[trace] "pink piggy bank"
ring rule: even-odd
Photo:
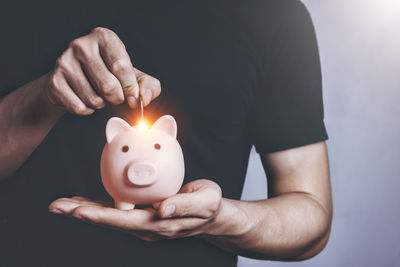
[[[116,117],[109,119],[106,128],[106,136],[107,142],[103,150],[101,158],[101,175],[103,184],[108,193],[112,196],[115,202],[115,207],[124,210],[133,209],[136,204],[151,204],[160,201],[177,193],[182,185],[184,177],[184,163],[183,154],[180,146],[176,139],[177,131],[177,126],[174,118],[170,115],[166,115],[161,117],[150,127],[143,125],[131,126],[125,121]]]

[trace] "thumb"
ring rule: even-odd
[[[208,218],[212,216],[219,208],[220,203],[221,199],[221,191],[219,187],[212,186],[208,187],[206,186],[198,189],[197,191],[185,193],[179,193],[161,202],[158,208],[158,213],[161,218],[180,217],[191,217]]]

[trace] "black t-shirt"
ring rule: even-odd
[[[0,96],[4,97],[11,91],[51,70],[56,59],[73,39],[86,34],[97,25],[113,29],[125,44],[135,66],[159,79],[162,85],[162,94],[146,110],[146,116],[151,122],[163,114],[171,114],[177,119],[179,139],[185,158],[185,183],[200,178],[213,180],[220,185],[226,198],[240,199],[250,151],[253,144],[259,153],[263,154],[317,142],[327,138],[323,120],[323,113],[320,64],[314,29],[306,8],[297,0],[225,1],[46,1],[10,0],[0,2]],[[0,265],[11,266],[236,266],[237,256],[218,248],[199,238],[188,238],[148,243],[126,233],[88,224],[48,212],[48,205],[58,197],[79,195],[94,199],[111,200],[102,186],[99,171],[100,154],[105,143],[105,124],[110,117],[119,116],[132,123],[138,116],[138,111],[130,109],[124,104],[116,107],[110,105],[88,117],[67,114],[60,119],[45,139],[17,172],[0,185]]]

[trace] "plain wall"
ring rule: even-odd
[[[400,157],[400,0],[304,0],[314,20],[320,49],[324,87],[325,121],[330,139],[328,143],[334,206],[334,216],[330,241],[322,253],[308,261],[291,263],[284,263],[252,260],[244,258],[239,259],[239,267],[272,266],[322,266],[326,267],[347,266],[377,266],[381,267],[400,266],[400,205],[400,177],[399,173]],[[265,176],[258,155],[252,150],[244,192],[242,198],[248,200],[261,199],[266,197],[266,185]]]

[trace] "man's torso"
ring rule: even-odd
[[[171,114],[176,118],[178,126],[178,140],[182,147],[185,159],[185,183],[197,179],[209,179],[218,183],[223,190],[223,197],[240,199],[250,149],[252,145],[247,123],[258,91],[263,81],[264,62],[260,60],[266,52],[259,48],[263,45],[243,23],[221,4],[201,0],[195,3],[182,1],[110,1],[106,3],[93,2],[35,3],[15,1],[11,4],[2,4],[7,10],[8,25],[1,27],[9,34],[3,46],[8,51],[6,55],[9,64],[1,63],[1,68],[7,80],[2,86],[17,87],[51,70],[55,60],[72,40],[87,33],[96,26],[106,27],[115,31],[124,43],[135,67],[159,79],[162,86],[162,95],[145,109],[146,115],[151,122],[165,114]],[[2,231],[7,236],[4,256],[16,266],[49,265],[66,266],[78,263],[89,266],[157,266],[161,264],[175,266],[235,266],[236,256],[215,247],[203,240],[194,238],[147,243],[127,234],[82,223],[71,219],[50,214],[47,210],[48,204],[58,197],[80,195],[95,199],[110,200],[101,183],[99,168],[101,151],[105,143],[105,125],[109,117],[118,116],[133,124],[138,116],[138,111],[129,109],[126,104],[116,107],[109,106],[102,110],[96,111],[94,115],[86,117],[66,115],[58,122],[43,142],[21,168],[2,188]],[[274,29],[275,25],[267,25],[262,33],[268,40]],[[272,10],[265,10],[265,16],[272,22]]]

